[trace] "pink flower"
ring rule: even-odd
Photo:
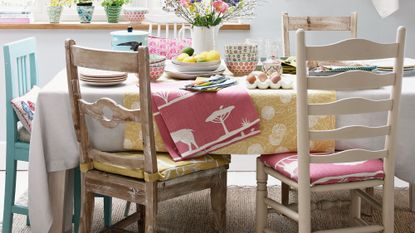
[[[229,7],[229,5],[225,2],[224,2],[221,0],[217,0],[213,2],[212,5],[214,7],[215,11],[219,12],[220,13],[226,13]]]
[[[188,7],[190,4],[190,0],[180,0],[181,5],[182,5],[186,7]]]

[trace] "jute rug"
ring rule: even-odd
[[[157,221],[158,221],[158,228],[157,232],[168,233],[213,233],[212,213],[210,210],[210,200],[208,191],[202,191],[193,194],[166,201],[160,204]],[[255,232],[255,187],[229,187],[228,191],[227,206],[227,232],[232,233],[250,233]],[[415,213],[410,212],[408,205],[408,190],[402,189],[397,189],[395,193],[396,214],[395,215],[395,232],[400,233],[415,233]],[[345,227],[349,226],[348,212],[348,207],[340,209],[336,208],[324,211],[313,211],[313,217],[312,221],[314,230],[330,229],[337,227]],[[293,221],[285,217],[275,214],[271,214],[268,219],[268,223],[274,231],[282,233],[298,232],[297,224]],[[97,232],[103,229],[103,220],[102,201],[97,197],[94,221],[93,232]],[[349,199],[349,192],[321,193],[313,195],[313,200],[317,201],[323,199],[337,200],[338,199],[344,200]],[[113,202],[113,221],[119,220],[123,215],[125,202],[116,198]],[[30,228],[25,226],[25,217],[16,215],[13,232],[25,233],[30,232]],[[381,213],[378,211],[374,211],[373,215],[365,215],[364,219],[369,222],[381,223]],[[272,187],[270,190],[270,196],[279,200],[279,187]],[[135,223],[129,230],[137,231],[137,227]],[[135,205],[131,207],[131,211],[135,211]],[[378,190],[375,195],[380,198]],[[295,201],[294,194],[290,199]],[[363,211],[368,213],[367,208]]]

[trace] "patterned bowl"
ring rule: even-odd
[[[145,16],[148,12],[148,9],[144,8],[124,8],[123,12],[124,12],[125,17],[132,23],[140,23],[145,20]]]
[[[156,63],[156,65],[150,64],[150,78],[153,82],[154,81],[161,77],[164,72],[165,68],[165,63],[164,61],[162,62]]]
[[[255,53],[241,53],[239,54],[225,54],[225,59],[228,61],[232,62],[247,61],[253,61],[258,60],[257,58],[257,54]]]
[[[240,43],[242,44],[238,44],[226,45],[225,48],[225,53],[228,54],[233,54],[250,53],[255,53],[255,55],[258,51],[258,45],[250,44],[246,44]]]
[[[234,75],[235,76],[242,76],[250,74],[251,72],[255,70],[257,65],[257,61],[247,61],[237,62],[233,62],[225,61],[226,65],[230,72],[231,71]]]

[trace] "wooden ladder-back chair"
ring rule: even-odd
[[[215,213],[215,225],[219,232],[225,231],[226,219],[226,186],[228,161],[222,165],[203,170],[196,171],[166,180],[160,179],[158,164],[159,153],[156,155],[152,113],[149,71],[149,56],[147,47],[139,47],[138,52],[121,52],[97,50],[85,48],[75,45],[75,41],[67,40],[65,44],[66,50],[68,85],[76,135],[81,147],[81,166],[82,208],[80,232],[86,233],[91,231],[94,204],[93,193],[123,199],[137,204],[137,212],[129,216],[112,226],[110,231],[125,227],[138,220],[140,226],[144,222],[145,233],[156,232],[156,219],[158,202],[200,190],[211,189],[211,200],[212,208]],[[140,109],[127,109],[108,98],[101,98],[93,103],[87,102],[82,98],[78,74],[78,67],[134,73],[138,73],[139,81]],[[88,130],[86,123],[87,117],[97,121],[107,128],[113,128],[121,123],[130,122],[141,123],[144,147],[143,151],[130,152],[127,156],[119,153],[104,152],[95,148],[89,143]],[[112,173],[93,166],[97,163],[104,163],[128,169],[143,169],[143,179],[134,178]],[[104,110],[110,110],[112,114],[109,118],[104,114]],[[199,161],[205,161],[204,157]],[[223,158],[222,154],[217,156]],[[215,159],[214,164],[218,164]]]
[[[396,43],[381,44],[361,39],[350,39],[326,46],[306,46],[304,30],[297,30],[297,137],[298,153],[295,157],[297,172],[287,175],[279,167],[281,161],[291,155],[278,154],[272,155],[262,155],[257,161],[257,232],[274,232],[265,227],[267,220],[268,206],[290,218],[298,221],[299,233],[311,233],[311,208],[319,206],[311,203],[311,192],[318,192],[342,190],[351,190],[351,221],[361,226],[357,227],[318,231],[319,232],[375,232],[382,231],[389,233],[394,232],[394,183],[396,135],[402,79],[405,37],[406,29],[400,26],[397,33]],[[379,59],[394,58],[395,62],[394,72],[384,74],[379,74],[363,71],[350,71],[326,77],[308,76],[306,62],[310,60],[324,61],[331,60],[358,60]],[[330,130],[309,130],[309,115],[339,115],[369,113],[384,112],[389,114],[385,125],[373,127],[361,125],[352,125]],[[321,155],[310,153],[310,140],[335,140],[368,138],[385,137],[385,143],[384,148],[377,150],[368,150],[357,148]],[[373,100],[357,97],[344,98],[331,103],[308,104],[308,90],[368,90],[391,85],[391,93],[389,98]],[[267,197],[267,182],[268,174],[298,190],[298,212]],[[358,166],[359,162],[363,162],[360,168],[351,172],[351,167],[342,170],[341,182],[323,183],[319,184],[311,183],[313,171],[313,166],[324,164],[328,166],[351,162],[358,162],[349,166]],[[383,225],[368,225],[361,217],[361,198],[375,208],[381,208],[383,212]],[[361,189],[373,187],[383,185],[383,200],[381,204]],[[348,180],[342,178],[357,174],[365,174],[357,180]],[[271,165],[269,157],[283,156],[279,161],[274,160]],[[377,171],[370,167],[369,163],[378,165]],[[296,179],[290,177],[296,175]]]
[[[357,13],[353,12],[351,16],[289,16],[288,13],[282,13],[282,33],[283,55],[285,57],[291,56],[290,49],[289,31],[295,31],[299,29],[302,29],[306,31],[350,31],[352,39],[357,37]]]

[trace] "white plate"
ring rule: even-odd
[[[83,76],[81,74],[80,79],[80,80],[84,81],[99,82],[112,82],[116,81],[125,80],[127,79],[127,76],[116,78],[95,78]]]
[[[209,77],[217,74],[221,74],[226,70],[226,66],[222,64],[215,70],[211,71],[201,72],[182,72],[177,70],[177,66],[172,64],[170,60],[166,62],[165,72],[169,78],[182,79],[186,79],[184,80],[190,79],[194,79],[197,77]]]
[[[382,59],[378,60],[372,60],[364,61],[364,62],[372,64],[377,66],[381,68],[393,68],[394,66],[394,59]],[[415,67],[415,59],[409,58],[405,58],[404,61],[404,67],[408,68],[411,67]]]
[[[221,61],[208,62],[194,63],[190,63],[180,62],[173,60],[172,59],[172,64],[175,66],[178,71],[183,72],[195,72],[212,71],[217,70],[221,63]]]
[[[95,78],[110,78],[123,77],[129,75],[125,72],[121,72],[113,71],[100,70],[87,68],[80,68],[79,71],[80,75]]]
[[[112,86],[120,84],[124,82],[126,80],[118,80],[120,81],[108,82],[94,82],[86,81],[82,81],[82,83],[93,86]]]

